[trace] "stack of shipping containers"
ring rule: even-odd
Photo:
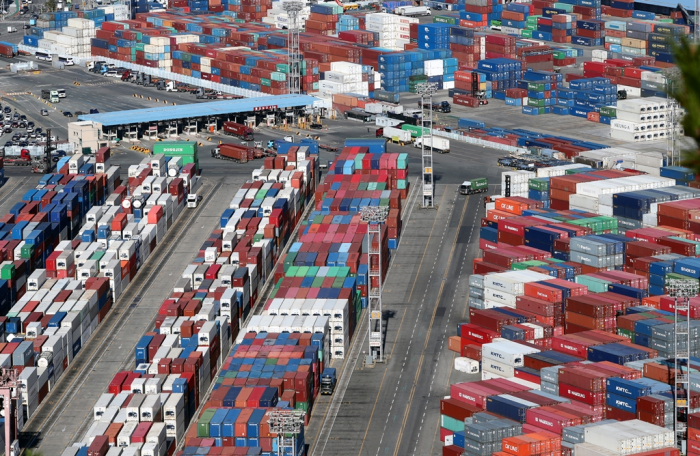
[[[129,185],[121,183],[119,167],[110,165],[110,148],[102,148],[92,157],[77,155],[62,158],[57,165],[58,173],[43,175],[36,189],[27,192],[2,218],[3,256],[0,266],[2,305],[0,321],[2,367],[16,369],[24,383],[19,411],[28,420],[69,366],[117,300],[184,210],[187,187],[180,176],[147,191],[139,183],[153,172],[142,172],[143,177],[129,177]],[[130,198],[137,198],[143,203],[139,209],[122,203]],[[147,158],[165,163],[165,156]]]
[[[442,399],[440,430],[444,455],[471,454],[539,454],[547,447],[567,455],[639,454],[650,455],[675,454],[674,375],[675,299],[666,295],[668,280],[700,281],[700,264],[697,260],[700,230],[692,217],[700,206],[694,174],[684,168],[659,166],[655,177],[634,171],[614,172],[581,167],[549,168],[549,175],[530,178],[530,188],[538,189],[540,200],[518,197],[498,198],[487,206],[487,215],[482,220],[481,258],[474,259],[474,275],[470,276],[469,323],[459,325],[458,334],[450,339],[449,348],[458,354],[458,369],[470,373],[481,370],[481,381],[452,384],[449,398]],[[690,318],[690,391],[678,391],[689,403],[688,430],[688,454],[695,454],[700,396],[696,370],[700,364],[700,348],[697,343],[699,299],[692,297],[688,314],[680,318]],[[609,150],[610,158],[621,152]],[[606,150],[596,151],[604,158]]]
[[[144,335],[136,346],[134,370],[118,373],[94,408],[94,423],[81,442],[65,450],[68,456],[118,445],[126,455],[172,452],[177,444],[184,443],[184,454],[221,454],[221,447],[235,447],[246,454],[277,454],[277,437],[270,429],[270,415],[276,408],[302,410],[307,424],[320,384],[320,375],[329,358],[344,356],[367,296],[368,267],[365,252],[368,240],[366,226],[358,217],[360,206],[379,205],[390,207],[382,235],[383,271],[387,272],[391,249],[396,249],[400,233],[400,208],[409,188],[397,189],[398,182],[407,179],[406,156],[386,153],[384,140],[348,140],[339,165],[319,184],[318,148],[306,142],[281,146],[278,157],[252,174],[254,178],[239,190],[191,265],[187,266],[158,312],[155,328]],[[309,218],[302,223],[298,239],[283,259],[279,257],[309,203],[313,205]],[[276,286],[259,311],[244,325],[270,275]],[[303,432],[297,436],[296,455],[304,448]],[[354,169],[354,162],[367,157],[367,164]],[[270,267],[279,261],[280,265],[275,271]]]

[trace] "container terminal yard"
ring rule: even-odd
[[[187,0],[74,3],[24,0],[4,5],[0,27],[0,147],[0,453],[78,456],[251,455],[439,455],[496,456],[700,455],[700,360],[697,319],[700,290],[700,177],[680,164],[680,150],[697,147],[681,126],[685,110],[671,97],[679,78],[672,43],[698,39],[696,4],[607,0],[321,2],[228,0]]]

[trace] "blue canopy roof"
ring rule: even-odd
[[[173,106],[165,106],[141,109],[82,115],[78,116],[78,120],[91,121],[107,126],[127,125],[131,124],[164,121],[247,112],[251,112],[264,107],[272,106],[280,109],[313,105],[317,98],[306,95],[282,95],[278,96],[261,97],[216,101]]]

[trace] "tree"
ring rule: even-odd
[[[680,43],[674,46],[674,54],[680,77],[671,86],[670,93],[686,111],[682,124],[685,134],[695,140],[696,146],[700,146],[700,47],[684,38]],[[694,170],[696,174],[700,174],[700,150],[697,148],[684,151],[682,165]]]
[[[49,12],[54,12],[56,9],[56,4],[55,0],[47,0],[46,2],[46,6]]]
[[[33,450],[29,449],[24,452],[24,455],[27,456],[43,456],[43,454],[37,450]]]

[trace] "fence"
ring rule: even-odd
[[[247,98],[273,96],[270,94],[254,91],[196,78],[175,73],[156,68],[149,67],[106,57],[99,57],[83,58],[73,57],[75,64],[81,66],[85,66],[87,62],[98,60],[134,71],[138,71],[153,76],[209,89],[229,94],[238,95]],[[33,55],[38,51],[44,51],[40,49],[24,45],[18,45],[19,50]]]
[[[470,144],[502,151],[517,155],[526,154],[530,153],[528,149],[511,146],[490,141],[484,139],[471,137],[461,134],[461,132],[453,133],[441,130],[434,130],[432,132],[434,136],[438,136],[450,139],[456,141],[464,142]]]

